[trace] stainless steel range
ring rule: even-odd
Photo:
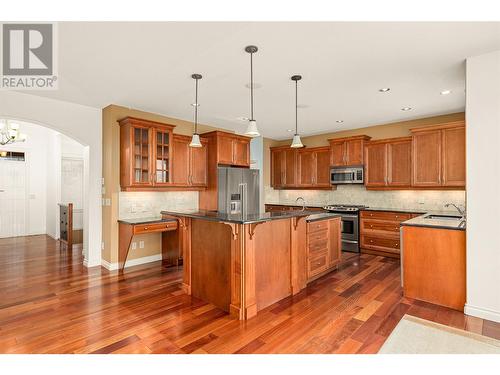
[[[365,208],[368,206],[360,205],[335,204],[322,207],[329,212],[340,214],[342,222],[342,250],[350,252],[360,252],[359,241],[359,210]]]

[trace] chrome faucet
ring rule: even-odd
[[[306,203],[304,198],[302,197],[298,197],[295,202],[297,204],[300,199],[302,202],[302,211],[306,211],[305,210]]]
[[[446,203],[445,206],[447,208],[451,206],[455,207],[456,209],[459,213],[465,220],[466,216],[466,211],[465,207],[463,208],[453,203]]]

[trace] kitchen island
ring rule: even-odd
[[[184,264],[183,277],[183,288],[186,293],[211,303],[241,320],[245,320],[257,315],[258,311],[288,296],[296,294],[306,287],[308,280],[308,256],[307,235],[308,221],[318,227],[331,225],[336,230],[328,231],[337,237],[330,239],[340,245],[340,216],[333,214],[320,214],[316,212],[296,210],[283,212],[271,212],[252,215],[232,215],[209,211],[161,211],[163,218],[176,218],[179,224],[179,240],[182,247]]]

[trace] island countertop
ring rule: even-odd
[[[302,217],[311,216],[315,220],[326,218],[333,218],[341,215],[333,214],[329,214],[321,218],[317,217],[318,211],[298,210],[271,212],[266,212],[255,214],[242,215],[240,214],[229,214],[221,213],[216,211],[198,210],[176,211],[165,210],[160,213],[164,215],[178,216],[218,222],[224,222],[240,224],[248,224],[297,217]]]
[[[418,216],[403,222],[401,224],[402,227],[406,226],[423,227],[439,229],[446,229],[466,231],[466,220],[459,218],[455,219],[437,218],[428,218],[428,216],[436,215],[437,216],[443,215],[446,216],[457,216],[455,212],[445,211],[430,211],[425,214]]]

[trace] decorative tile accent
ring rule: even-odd
[[[175,191],[171,192],[119,192],[119,219],[138,218],[152,216],[159,216],[161,211],[166,209],[171,210],[194,210],[198,209],[198,192],[194,191]]]
[[[339,185],[336,190],[331,191],[313,190],[275,190],[268,186],[264,188],[265,202],[269,204],[295,204],[296,198],[300,196],[304,198],[307,204],[322,206],[328,204],[361,204],[373,207],[410,209],[432,211],[438,211],[445,210],[444,204],[448,202],[463,205],[465,204],[465,191],[459,190],[458,191],[452,190],[443,191],[431,190],[408,190],[378,191],[366,190],[365,186],[347,185]]]

